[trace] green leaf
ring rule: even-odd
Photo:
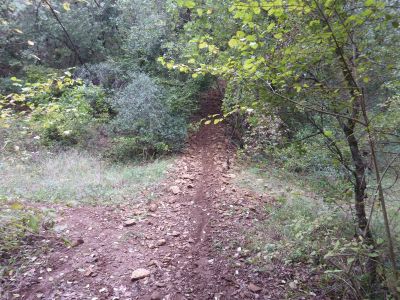
[[[350,265],[353,261],[354,263],[355,258],[353,257],[349,257],[347,260],[347,265]]]
[[[249,44],[252,49],[257,49],[258,48],[258,44],[256,42],[252,42]]]
[[[372,252],[367,255],[370,257],[378,257],[379,255],[380,254],[376,252]]]
[[[261,8],[257,6],[255,7],[253,7],[253,12],[256,14],[260,14],[261,10]]]
[[[39,218],[34,215],[30,215],[27,224],[28,228],[30,228],[33,232],[37,232],[39,231],[39,227],[40,223]]]
[[[325,136],[329,138],[332,138],[333,136],[333,132],[330,130],[326,130],[323,132],[324,136]]]
[[[236,39],[231,39],[228,43],[229,47],[234,48],[239,44],[239,41]]]
[[[194,8],[196,4],[195,2],[190,0],[187,0],[183,2],[183,6],[188,8],[190,9]]]
[[[271,32],[273,28],[274,28],[276,24],[273,22],[271,23],[267,26],[267,27],[266,31],[269,32]]]

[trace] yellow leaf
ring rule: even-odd
[[[199,49],[202,49],[207,47],[209,45],[205,42],[201,42],[200,44],[199,42]]]
[[[18,202],[14,202],[11,206],[11,208],[15,210],[19,210],[23,209],[24,206],[20,203]]]
[[[211,122],[211,120],[208,120],[204,122],[205,125],[209,125]]]
[[[70,9],[70,4],[68,2],[64,2],[63,5],[64,10],[69,11]]]

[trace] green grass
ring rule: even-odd
[[[333,292],[343,293],[348,288],[332,277],[340,278],[346,281],[354,280],[368,292],[368,281],[365,276],[360,270],[369,254],[364,245],[353,237],[356,230],[354,211],[352,195],[346,187],[347,183],[332,179],[329,183],[329,178],[319,177],[314,174],[301,174],[291,173],[273,166],[266,166],[260,167],[253,164],[241,167],[235,180],[237,185],[260,194],[265,194],[275,197],[276,203],[265,205],[265,212],[268,216],[265,221],[259,223],[248,236],[248,247],[259,254],[252,263],[261,267],[277,259],[289,263],[296,263],[300,262],[308,264],[312,267],[320,268],[325,272],[322,278],[328,282],[327,286],[322,287],[328,291],[330,284],[334,284]],[[381,208],[378,204],[375,208],[371,224],[375,239],[378,243],[377,251],[383,264],[379,265],[380,277],[384,272],[388,278],[390,273],[387,252],[387,240],[384,230]],[[400,220],[398,206],[398,197],[394,191],[398,190],[398,186],[386,191],[386,196],[392,231],[392,237],[397,253],[400,249]],[[349,257],[358,263],[351,271],[347,271]],[[367,212],[371,210],[371,205],[367,205]],[[397,262],[400,266],[400,256]],[[340,269],[340,274],[336,272]]]
[[[40,202],[56,202],[70,205],[89,204],[108,204],[135,201],[135,197],[142,191],[160,181],[163,177],[171,162],[167,160],[159,160],[143,165],[127,164],[123,165],[111,164],[85,152],[70,151],[38,158],[28,163],[11,164],[5,161],[0,161],[0,199],[11,201],[18,200]]]
[[[284,171],[281,171],[272,167],[262,169],[254,165],[249,165],[245,168],[242,168],[235,180],[236,185],[260,194],[266,194],[273,197],[280,202],[292,202],[297,199],[303,199],[308,202],[321,202],[321,197],[318,197],[316,192],[307,185],[303,179],[296,178]]]

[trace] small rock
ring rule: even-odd
[[[251,282],[248,286],[248,289],[253,292],[255,293],[259,293],[262,289],[262,288],[252,283]]]
[[[148,210],[151,212],[155,212],[158,208],[157,204],[153,203],[151,204],[150,205]]]
[[[155,260],[151,260],[148,265],[151,266],[153,265],[156,266],[160,269],[161,269],[161,263]]]
[[[84,243],[84,240],[81,238],[79,238],[73,242],[71,246],[74,247],[76,247]]]
[[[91,269],[87,270],[84,274],[84,276],[88,277],[92,276],[94,272],[92,271],[94,270]]]
[[[159,293],[161,292],[155,291],[151,294],[151,300],[160,300],[162,299],[162,295]]]
[[[124,221],[124,226],[127,227],[132,226],[136,224],[136,220],[132,219],[127,219],[129,220]]]
[[[296,289],[297,288],[297,284],[295,282],[291,282],[290,281],[289,286],[291,289]]]
[[[165,239],[162,239],[158,240],[156,245],[158,246],[162,246],[166,244],[166,240]]]
[[[165,283],[161,282],[157,282],[154,284],[158,287],[164,287],[167,285]]]
[[[152,273],[148,270],[143,268],[139,268],[139,269],[134,270],[131,275],[131,280],[138,280],[149,276]]]
[[[187,185],[187,187],[191,189],[194,188],[194,185],[190,183],[190,184]]]
[[[176,237],[180,236],[180,233],[176,231],[174,231],[170,234],[174,237]]]
[[[170,189],[171,192],[176,195],[180,193],[180,188],[177,186],[171,186]]]

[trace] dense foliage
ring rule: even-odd
[[[400,260],[400,221],[397,196],[400,149],[400,58],[399,0],[334,0],[168,0],[65,1],[33,0],[29,1],[5,0],[0,6],[0,139],[1,158],[11,163],[30,159],[41,151],[80,147],[115,161],[147,159],[180,150],[185,140],[191,117],[196,110],[199,91],[214,77],[223,82],[224,96],[221,115],[211,116],[204,124],[226,122],[231,139],[237,143],[243,156],[257,162],[261,166],[272,165],[286,172],[311,179],[325,202],[320,206],[285,202],[273,211],[268,225],[282,231],[281,242],[274,245],[266,256],[276,258],[283,248],[289,251],[287,262],[305,261],[324,270],[328,284],[335,282],[333,294],[349,298],[398,297]]]
[[[95,148],[106,156],[115,159],[134,159],[147,158],[177,150],[181,147],[185,138],[189,118],[196,108],[195,96],[201,87],[201,81],[172,72],[162,71],[156,59],[161,53],[164,42],[175,39],[173,31],[174,13],[167,13],[169,4],[160,5],[157,1],[121,1],[116,2],[102,1],[72,3],[59,1],[34,1],[30,2],[6,1],[1,7],[1,89],[2,121],[8,129],[2,131],[4,148],[26,150],[22,145],[31,143],[21,138],[19,128],[24,127],[25,138],[34,137],[35,144],[62,147],[74,145]],[[88,141],[97,141],[101,137],[108,142],[87,145]]]
[[[360,268],[364,270],[363,276],[356,278],[362,282],[352,285],[354,289],[349,292],[353,297],[373,293],[384,293],[379,285],[383,283],[395,296],[398,292],[398,258],[394,252],[399,238],[393,235],[398,220],[395,203],[389,188],[397,179],[399,148],[399,129],[400,112],[395,108],[399,91],[399,53],[396,49],[399,44],[398,1],[332,1],[328,0],[308,1],[293,0],[287,1],[233,1],[177,1],[180,6],[189,10],[191,18],[185,26],[185,32],[180,37],[180,43],[189,45],[179,53],[168,52],[158,59],[164,66],[190,73],[195,77],[208,73],[223,77],[227,82],[227,91],[224,101],[224,116],[231,119],[244,139],[243,146],[251,152],[256,152],[291,171],[307,174],[316,172],[330,180],[348,183],[343,192],[334,199],[338,206],[349,206],[347,213],[353,217],[354,223],[349,225],[356,233],[355,243],[361,242],[367,253],[367,259],[348,262],[354,272]],[[377,261],[377,237],[384,237],[386,249]],[[384,224],[384,234],[373,224],[375,218]],[[345,283],[350,275],[339,268]],[[338,262],[331,262],[329,268],[338,269]]]

